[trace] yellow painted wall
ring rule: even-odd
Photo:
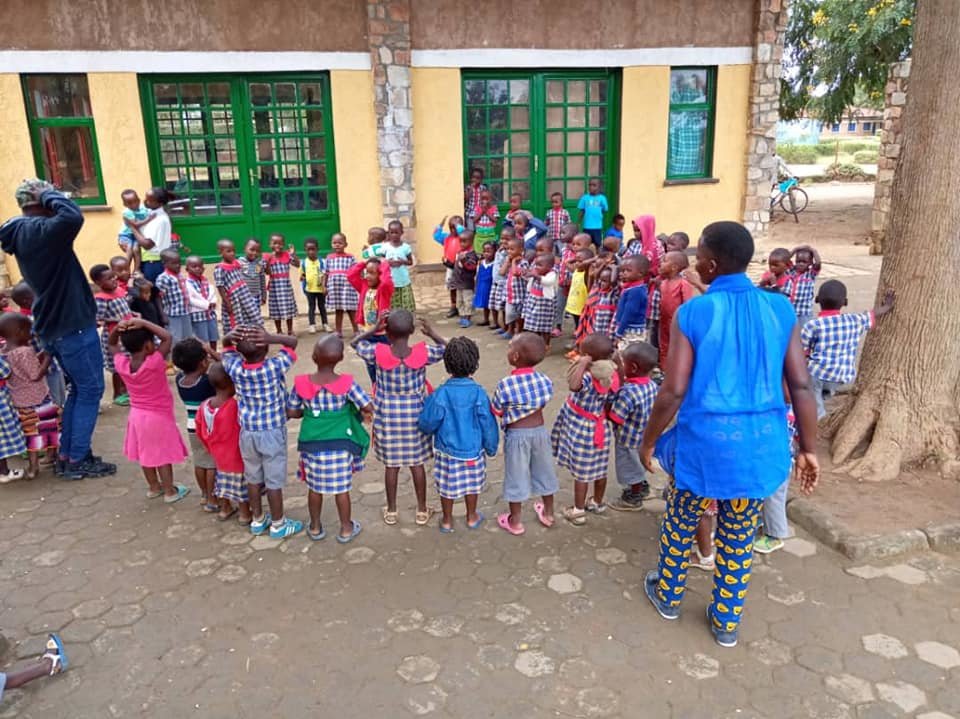
[[[713,173],[719,183],[665,186],[668,133],[670,67],[662,66],[624,68],[623,73],[623,89],[620,168],[620,211],[629,218],[639,214],[654,214],[658,232],[686,231],[695,241],[705,224],[718,220],[741,220],[745,173],[746,139],[751,68],[747,65],[718,67]]]
[[[19,74],[0,74],[0,156],[0,222],[21,213],[14,199],[14,191],[22,180],[36,175]],[[13,281],[17,281],[20,275],[15,261],[12,257],[7,257],[6,262],[9,275]]]
[[[460,71],[456,69],[438,68],[413,68],[412,73],[412,97],[414,117],[414,180],[416,192],[416,210],[418,227],[416,252],[419,263],[439,263],[442,258],[442,247],[432,240],[433,227],[446,215],[463,214],[463,166]]]
[[[378,224],[381,218],[379,171],[377,151],[376,122],[373,105],[373,80],[371,71],[330,71],[331,97],[341,230],[347,235],[350,252],[358,253],[365,243],[368,228]]]

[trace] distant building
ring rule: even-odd
[[[822,125],[820,132],[820,140],[828,140],[840,138],[863,137],[878,135],[883,128],[883,110],[878,110],[871,108],[852,108],[846,118],[839,122]]]

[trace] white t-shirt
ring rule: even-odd
[[[142,261],[159,261],[160,253],[172,246],[172,228],[170,218],[162,207],[155,210],[153,217],[140,229],[144,237],[154,242],[154,247],[149,249],[143,249],[141,253]]]

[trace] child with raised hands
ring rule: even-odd
[[[466,525],[468,529],[479,529],[485,517],[477,509],[478,499],[486,484],[486,456],[495,456],[498,444],[499,432],[486,392],[472,377],[479,367],[480,354],[477,344],[465,337],[456,337],[448,342],[443,355],[445,367],[451,378],[426,399],[418,422],[419,430],[434,437],[434,474],[436,489],[441,498],[442,516],[439,527],[441,533],[453,533],[453,506],[455,501],[464,499],[466,510]]]
[[[315,542],[326,537],[321,518],[324,495],[334,496],[340,523],[337,542],[350,543],[361,531],[361,524],[352,518],[350,495],[353,476],[362,470],[371,438],[362,423],[371,419],[373,412],[371,399],[350,374],[337,374],[336,367],[343,359],[344,341],[334,333],[326,333],[318,339],[313,349],[312,358],[316,366],[316,372],[297,376],[287,399],[287,417],[293,419],[302,419],[298,442],[300,479],[307,484],[310,522],[306,535]]]

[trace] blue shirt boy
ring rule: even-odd
[[[609,209],[607,199],[604,195],[599,193],[595,194],[586,193],[580,199],[578,203],[578,209],[583,212],[583,217],[582,226],[584,230],[602,230],[603,224],[603,215]]]

